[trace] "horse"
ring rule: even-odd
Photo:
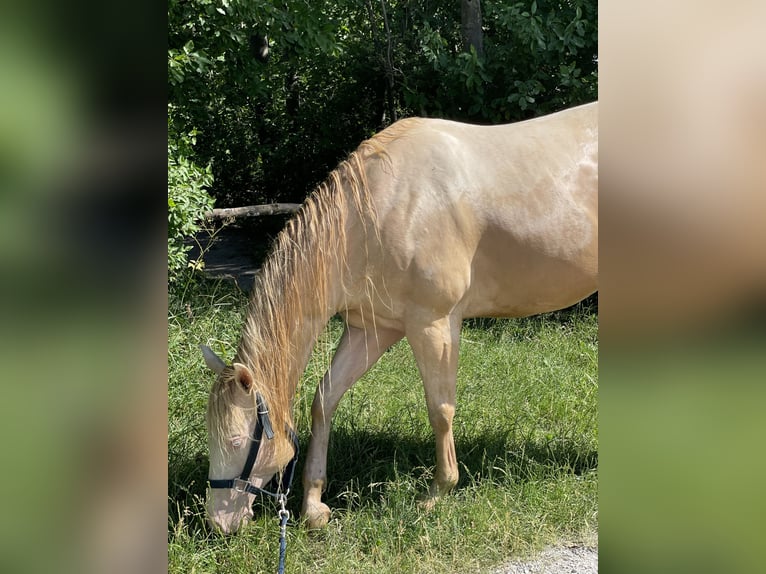
[[[327,481],[326,462],[331,419],[344,393],[397,341],[408,339],[424,386],[429,419],[435,438],[435,473],[423,503],[427,508],[456,485],[459,476],[452,427],[456,409],[456,377],[462,319],[474,317],[520,317],[566,308],[598,290],[598,101],[540,117],[506,125],[478,126],[440,119],[404,118],[364,142],[318,186],[278,236],[254,283],[234,361],[228,365],[209,348],[202,345],[206,364],[218,375],[210,390],[206,414],[210,457],[207,509],[209,523],[224,533],[233,533],[252,516],[254,497],[276,476],[282,478],[279,489],[283,496],[292,477],[299,444],[292,426],[292,405],[300,377],[308,363],[314,344],[333,315],[341,315],[346,326],[331,364],[318,386],[311,408],[311,435],[303,476],[302,518],[310,529],[326,526],[332,511],[321,499]]]

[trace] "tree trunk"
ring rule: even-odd
[[[276,203],[274,204],[258,205],[230,208],[217,208],[204,214],[207,219],[221,219],[241,217],[254,217],[268,215],[287,214],[296,212],[300,207],[301,204],[289,203]]]
[[[395,89],[394,67],[392,57],[392,37],[388,19],[385,0],[380,0],[387,43],[386,52],[385,56],[383,60],[386,77],[388,83],[387,88],[388,95],[387,100],[389,108],[390,123],[396,122],[398,118],[395,99],[396,94]]]
[[[461,0],[461,30],[463,38],[465,50],[469,52],[472,45],[478,56],[483,58],[483,41],[482,22],[480,0]]]

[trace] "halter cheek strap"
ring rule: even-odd
[[[295,468],[299,455],[299,446],[297,434],[290,426],[286,428],[293,444],[294,454],[284,471],[276,492],[269,491],[253,485],[249,479],[260,448],[263,435],[270,440],[275,436],[271,423],[268,409],[260,393],[256,393],[257,409],[256,425],[249,452],[242,472],[238,478],[230,479],[208,479],[209,488],[233,488],[238,492],[246,492],[252,494],[261,494],[276,498],[287,495],[293,480]]]

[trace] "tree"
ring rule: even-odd
[[[461,28],[465,49],[468,53],[473,49],[479,58],[483,58],[484,54],[482,23],[480,0],[461,0]]]
[[[499,123],[519,120],[597,99],[597,0],[460,0],[309,0],[292,4],[282,0],[169,0],[169,90],[176,133],[198,133],[191,160],[202,166],[210,164],[214,180],[210,190],[220,207],[282,202],[300,202],[327,173],[361,141],[400,117],[423,115],[483,123]],[[264,37],[268,37],[268,59],[259,55]]]

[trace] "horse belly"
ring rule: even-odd
[[[583,246],[553,246],[545,243],[526,242],[498,233],[486,235],[478,247],[471,266],[471,282],[462,305],[463,317],[490,316],[520,317],[560,309],[576,303],[597,290],[597,246],[595,237]]]

